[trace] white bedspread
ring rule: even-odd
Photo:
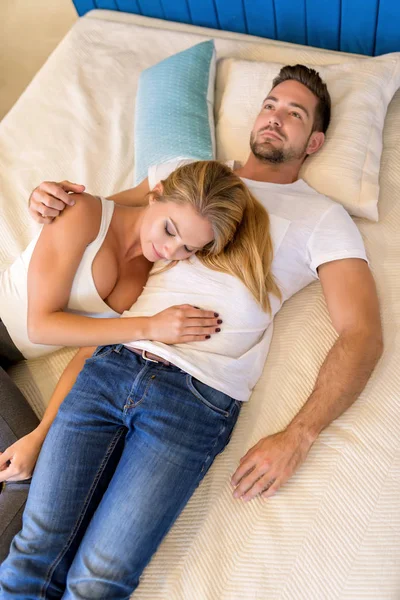
[[[230,445],[217,460],[145,572],[135,596],[138,600],[334,600],[394,600],[400,598],[400,348],[398,331],[400,315],[400,92],[389,107],[384,134],[384,150],[381,172],[380,223],[359,222],[378,287],[384,325],[386,351],[365,391],[352,408],[320,435],[303,467],[273,499],[264,501],[258,499],[246,504],[232,499],[229,480],[244,452],[260,438],[283,428],[303,404],[311,390],[320,365],[335,338],[319,285],[315,283],[291,299],[278,314],[272,347],[264,372],[248,405],[244,407]],[[334,63],[348,60],[347,55],[285,44],[237,34],[219,32],[104,11],[95,11],[78,21],[0,125],[0,267],[4,267],[27,245],[35,230],[26,208],[29,193],[40,181],[68,179],[87,185],[88,192],[106,194],[132,186],[134,162],[133,132],[135,95],[139,70],[215,34],[218,56],[282,62]],[[13,376],[40,415],[58,379],[73,351],[67,350],[14,368]],[[220,69],[218,76],[217,108],[225,75]]]

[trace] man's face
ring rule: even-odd
[[[312,133],[315,110],[318,100],[307,87],[296,81],[288,80],[273,88],[263,103],[261,110],[255,122],[250,139],[250,144],[253,154],[262,161],[278,164],[293,160],[304,159],[306,155],[314,152],[314,137],[324,135],[319,132]]]

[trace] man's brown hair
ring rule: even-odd
[[[313,131],[321,131],[325,133],[329,125],[331,113],[331,99],[326,85],[322,80],[318,72],[301,64],[289,65],[283,67],[273,81],[273,88],[285,81],[292,80],[297,81],[305,86],[318,98],[318,102],[315,111],[313,127]]]

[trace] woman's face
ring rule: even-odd
[[[174,260],[183,260],[188,258],[213,240],[214,236],[211,225],[208,220],[198,214],[190,204],[179,204],[169,201],[163,202],[155,200],[151,195],[149,205],[143,218],[140,233],[141,246],[143,254],[151,263],[161,259]]]

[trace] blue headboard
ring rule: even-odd
[[[377,55],[389,52],[400,51],[400,0],[73,0],[80,16],[95,8],[134,13],[151,17],[237,32],[301,44],[368,55]]]

